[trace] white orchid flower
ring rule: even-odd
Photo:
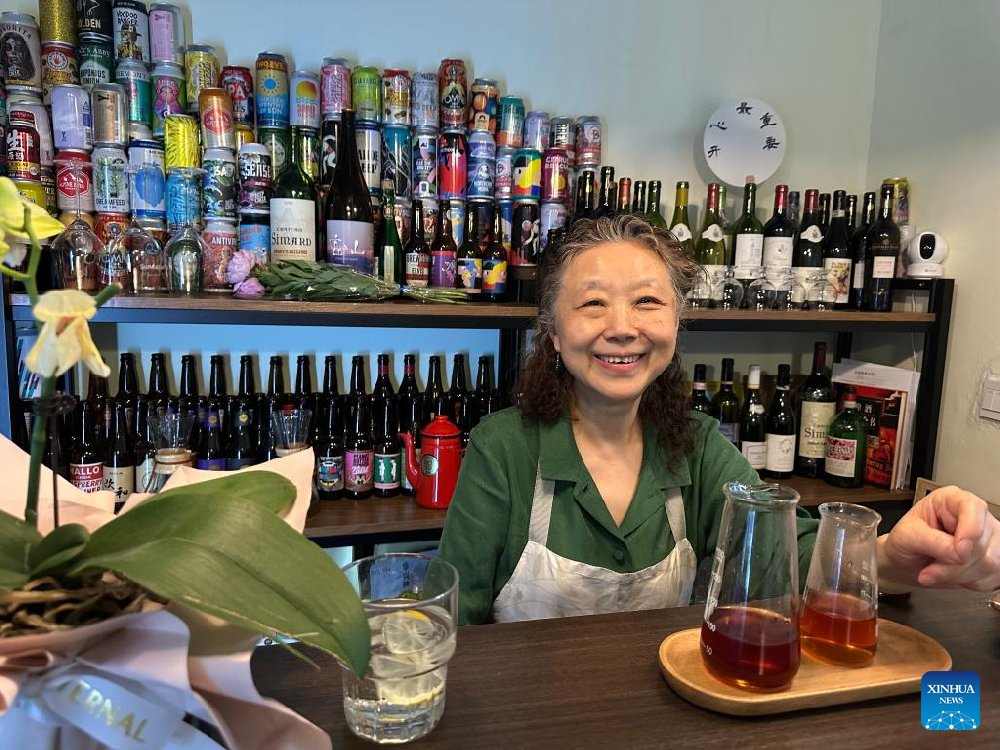
[[[90,295],[82,291],[68,289],[50,291],[42,295],[32,309],[34,317],[43,324],[37,341],[27,356],[26,363],[31,372],[47,377],[61,375],[81,360],[90,371],[101,377],[108,377],[110,370],[103,360],[92,339],[88,322],[97,311],[96,303]]]

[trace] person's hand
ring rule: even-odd
[[[895,526],[890,533],[879,538],[879,580],[884,579],[887,589],[904,588],[914,585],[947,588],[961,587],[979,591],[992,591],[1000,586],[1000,520],[993,517],[982,499],[955,486],[946,486],[933,491],[917,502]]]

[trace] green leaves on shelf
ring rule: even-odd
[[[343,266],[299,260],[283,260],[274,263],[254,266],[250,274],[257,278],[265,288],[267,295],[273,298],[318,301],[368,301],[388,299],[401,295],[426,302],[463,303],[468,300],[464,290],[426,287],[418,288],[403,286]]]
[[[42,543],[42,536],[35,526],[0,510],[0,597],[28,582],[30,567],[29,559],[32,549]]]

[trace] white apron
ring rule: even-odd
[[[496,623],[660,608],[689,605],[697,568],[696,554],[686,535],[685,515],[681,493],[677,488],[668,491],[665,504],[667,517],[675,545],[666,558],[654,565],[633,573],[621,573],[568,559],[552,552],[546,547],[552,508],[554,480],[543,480],[539,471],[536,477],[530,520],[529,539],[511,577],[494,601],[493,614]]]

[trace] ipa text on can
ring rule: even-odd
[[[439,80],[437,72],[418,72],[413,75],[411,102],[411,121],[413,126],[417,128],[437,128],[439,124]]]
[[[151,61],[149,41],[149,19],[146,5],[140,0],[115,0],[112,13],[113,17],[114,39],[116,58],[120,61],[126,59],[147,63]]]
[[[79,85],[62,84],[53,87],[51,94],[52,104],[52,118],[54,147],[59,150],[70,149],[90,150],[93,146],[93,122],[90,98],[85,90]]]
[[[297,70],[292,74],[290,88],[291,93],[290,120],[292,127],[306,127],[318,132],[320,125],[319,79],[316,74],[307,71]]]
[[[127,125],[128,121],[127,98],[124,87],[117,83],[94,84],[91,92],[92,112],[94,127],[94,144],[111,144],[124,146],[127,141]]]
[[[465,127],[467,123],[468,89],[465,62],[461,59],[449,58],[441,61],[438,73],[439,82],[440,120],[443,127]]]
[[[411,144],[413,175],[412,183],[415,197],[436,199],[438,194],[438,134],[436,128],[417,128],[412,137]]]
[[[221,73],[221,87],[227,91],[231,98],[234,123],[254,127],[254,101],[253,76],[249,68],[238,66],[224,66]]]
[[[321,111],[324,118],[330,117],[339,118],[343,109],[352,107],[351,82],[351,73],[346,61],[340,58],[324,58],[321,74]]]
[[[185,39],[183,19],[177,6],[166,3],[155,3],[150,6],[149,15],[150,42],[151,62],[156,63],[168,62],[180,65],[184,60]]]

